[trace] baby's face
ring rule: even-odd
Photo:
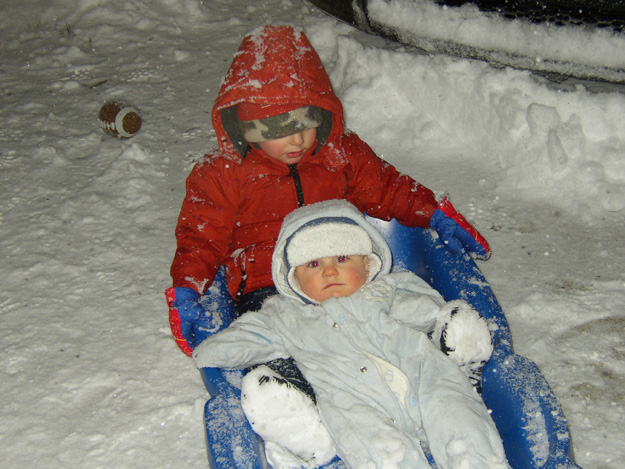
[[[309,297],[318,302],[322,302],[329,298],[347,296],[351,295],[364,285],[368,276],[369,260],[367,256],[357,255],[350,256],[325,257],[297,267],[295,271],[295,276],[303,292]]]

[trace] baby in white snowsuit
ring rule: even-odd
[[[261,394],[264,386],[275,380],[279,389],[290,387],[266,367],[258,367],[244,378],[242,400],[252,427],[270,444],[283,446],[299,457],[299,465],[311,467],[329,462],[337,454],[351,468],[430,468],[423,448],[430,451],[439,468],[508,468],[500,437],[482,400],[458,365],[433,344],[445,335],[448,348],[461,354],[461,364],[488,359],[492,350],[487,324],[464,302],[445,303],[441,296],[416,275],[408,272],[389,273],[392,262],[390,250],[383,236],[347,201],[327,201],[297,209],[285,219],[273,256],[273,279],[280,294],[267,300],[260,311],[246,313],[225,330],[207,339],[195,349],[193,355],[198,367],[244,368],[278,358],[294,357],[303,375],[315,389],[318,412],[310,419],[292,409],[287,409],[294,417],[294,423],[280,422],[288,430],[281,440],[266,430],[265,421],[272,418],[271,397],[265,394],[260,405],[254,401],[254,393]],[[279,397],[275,412],[290,406],[315,406],[305,397],[299,404]],[[276,466],[287,467],[277,455],[273,462]],[[460,324],[470,324],[471,331],[464,334]]]

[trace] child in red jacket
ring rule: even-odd
[[[193,326],[219,322],[219,311],[205,311],[199,300],[213,281],[220,266],[224,265],[228,290],[234,299],[238,314],[257,309],[266,297],[275,293],[271,276],[272,253],[284,216],[300,206],[330,199],[345,199],[370,216],[388,220],[394,218],[406,226],[433,227],[451,251],[460,252],[465,249],[478,257],[487,258],[490,251],[485,239],[444,199],[439,205],[431,191],[381,159],[355,134],[344,129],[343,109],[320,59],[303,32],[288,26],[265,26],[245,36],[226,75],[211,114],[219,146],[194,167],[187,180],[187,191],[176,228],[177,248],[171,269],[174,286],[166,291],[172,331],[179,347],[189,356],[194,346]],[[282,363],[275,370],[296,382],[299,378],[296,367]]]

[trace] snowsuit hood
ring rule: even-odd
[[[289,243],[293,236],[303,229],[312,225],[339,223],[356,225],[364,230],[371,240],[372,252],[370,259],[375,258],[375,269],[367,280],[371,281],[381,275],[389,273],[392,267],[392,256],[390,248],[384,238],[376,228],[370,224],[358,209],[350,203],[344,200],[328,200],[303,207],[292,212],[285,218],[274,250],[272,262],[272,275],[273,281],[279,293],[289,298],[305,303],[313,303],[315,302],[303,294],[292,277],[293,270],[296,266],[290,264],[286,254]]]
[[[290,26],[267,25],[252,32],[244,38],[225,77],[210,116],[217,135],[220,149],[234,157],[244,157],[248,146],[237,125],[237,106],[242,103],[265,105],[291,106],[295,103],[303,106],[312,105],[322,109],[323,123],[318,130],[318,140],[321,145],[329,138],[343,134],[343,107],[334,93],[331,83],[318,55],[303,32]]]

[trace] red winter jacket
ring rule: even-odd
[[[223,83],[212,111],[212,121],[220,145],[193,168],[187,180],[187,193],[183,203],[176,231],[178,246],[171,269],[174,287],[189,287],[201,294],[210,286],[220,265],[225,265],[229,292],[233,296],[271,285],[271,257],[283,218],[300,205],[332,199],[346,199],[372,216],[384,219],[396,218],[405,225],[426,227],[437,204],[431,191],[383,161],[356,135],[344,130],[342,105],[334,93],[328,76],[317,54],[303,33],[287,26],[267,26],[244,38]],[[313,105],[322,108],[324,122],[317,130],[318,147],[292,168],[267,156],[260,150],[250,150],[237,128],[236,105],[244,101],[260,104],[289,104]]]

